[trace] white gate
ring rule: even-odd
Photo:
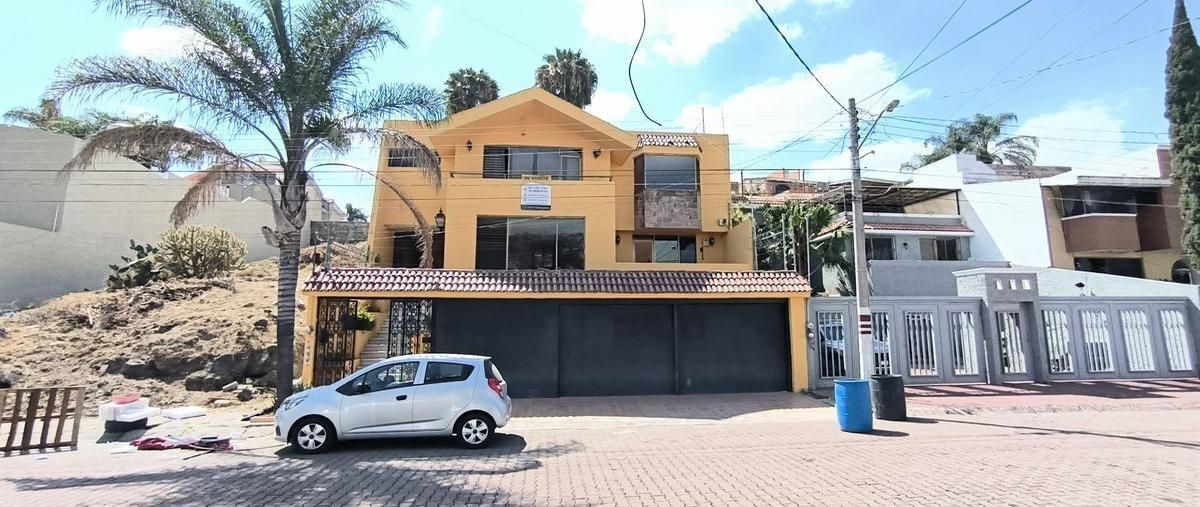
[[[875,374],[896,374],[904,376],[906,384],[965,383],[983,381],[983,337],[980,331],[980,300],[976,298],[880,298],[872,298],[871,317],[874,339]],[[859,376],[859,349],[856,331],[856,311],[853,297],[812,298],[809,303],[810,333],[809,346],[811,382],[816,387],[829,387],[836,378]]]
[[[1195,377],[1197,371],[1194,363],[1195,343],[1187,316],[1189,301],[1181,299],[1165,299],[1143,298],[1139,299],[1086,297],[1082,298],[1043,298],[1039,308],[1039,346],[1044,352],[1044,364],[1039,365],[1050,379],[1090,379]]]

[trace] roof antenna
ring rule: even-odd
[[[646,112],[639,98],[632,76],[632,66],[636,55],[645,34],[647,24],[645,6],[645,1],[642,0],[641,4],[643,17],[643,23],[640,35],[636,45],[630,57],[628,68],[628,75],[632,91],[641,111],[646,118],[661,128],[662,124],[650,117]]]

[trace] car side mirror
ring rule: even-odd
[[[364,383],[356,386],[355,390],[357,394],[362,394],[370,392],[371,388],[370,385]]]

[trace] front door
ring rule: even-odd
[[[414,384],[419,364],[416,360],[398,363],[390,363],[368,371],[353,382],[350,388],[351,394],[344,398],[342,404],[342,429],[346,434],[353,435],[402,432],[410,429],[413,415]]]

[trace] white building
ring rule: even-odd
[[[149,170],[127,158],[116,156],[102,157],[90,168],[65,174],[59,171],[83,143],[69,136],[21,127],[0,126],[0,308],[33,304],[68,292],[101,289],[110,270],[108,264],[121,263],[120,256],[133,256],[128,246],[131,239],[139,244],[152,243],[169,228],[168,217],[174,205],[192,184],[189,178]],[[235,198],[227,191],[189,223],[226,227],[243,239],[247,246],[247,262],[276,256],[278,251],[265,243],[261,230],[263,226],[275,227],[270,203],[248,194]],[[312,221],[322,216],[321,192],[314,184],[309,193],[308,215]],[[310,235],[306,226],[303,237]]]

